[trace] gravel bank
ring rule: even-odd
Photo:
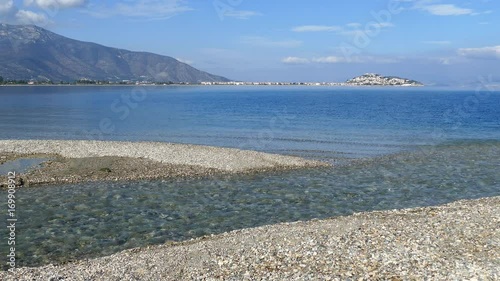
[[[318,221],[290,223],[242,230],[183,242],[130,250],[107,257],[55,266],[51,265],[38,268],[27,268],[17,269],[14,275],[3,271],[0,275],[1,280],[262,280],[480,280],[500,280],[500,197],[455,202],[444,206],[364,213]]]
[[[42,168],[23,176],[23,182],[29,184],[58,183],[72,183],[84,181],[148,179],[180,177],[210,176],[214,174],[256,172],[311,167],[328,166],[328,164],[316,161],[311,161],[296,157],[227,148],[154,142],[119,142],[85,141],[43,140],[0,140],[0,153],[2,161],[30,155],[54,159]]]
[[[296,157],[278,155],[244,150],[194,145],[153,142],[131,142],[99,141],[75,141],[53,140],[1,140],[0,145],[0,151],[24,154],[57,154],[67,158],[77,158],[110,156],[140,158],[144,158],[167,164],[200,166],[206,168],[212,168],[230,172],[238,172],[255,169],[275,168],[281,166],[292,166],[299,167],[315,165],[325,165],[318,162],[310,161]]]

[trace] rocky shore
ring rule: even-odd
[[[321,162],[306,160],[302,158],[235,149],[193,145],[152,142],[119,142],[85,141],[39,140],[0,140],[0,164],[7,161],[22,158],[47,158],[52,159],[41,166],[27,173],[20,175],[18,181],[26,186],[39,184],[72,183],[87,181],[112,180],[160,179],[176,177],[201,177],[222,174],[263,172],[312,167],[329,166]]]
[[[182,242],[129,250],[106,257],[59,265],[17,269],[15,273],[1,272],[0,279],[5,280],[498,280],[500,276],[500,196],[475,200],[459,201],[444,206],[362,213],[323,220],[280,224],[236,231]]]

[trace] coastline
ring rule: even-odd
[[[360,213],[349,216],[303,222],[286,223],[241,230],[179,242],[128,250],[106,257],[72,262],[68,264],[16,269],[14,273],[0,272],[0,279],[28,280],[52,278],[58,280],[120,280],[124,278],[138,280],[159,280],[226,279],[249,280],[259,279],[274,280],[369,280],[388,279],[392,280],[421,279],[445,280],[456,279],[498,280],[500,276],[500,231],[500,196],[480,199],[458,201],[441,206]]]
[[[83,141],[47,140],[0,140],[0,164],[9,160],[28,158],[50,158],[42,166],[20,175],[18,184],[26,186],[44,184],[75,183],[90,181],[107,181],[153,179],[164,179],[178,177],[190,178],[229,174],[240,174],[279,171],[304,168],[326,167],[331,165],[322,162],[303,159],[298,157],[279,155],[246,150],[195,145],[154,142]]]

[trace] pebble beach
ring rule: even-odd
[[[313,167],[325,167],[330,165],[322,162],[307,160],[303,158],[236,149],[195,145],[153,142],[84,141],[54,140],[0,140],[0,154],[3,158],[2,162],[27,157],[39,157],[51,159],[42,166],[22,176],[22,182],[26,185],[73,183],[89,181],[153,179],[179,177],[185,178],[210,176],[218,174],[250,173]]]
[[[475,200],[464,200],[441,206],[399,210],[368,212],[323,220],[289,223],[240,230],[181,242],[128,250],[106,257],[69,263],[61,265],[49,265],[41,267],[16,269],[15,273],[1,272],[0,279],[5,280],[498,280],[500,276],[500,196]]]
[[[440,206],[398,210],[366,212],[320,220],[302,221],[244,229],[182,241],[125,250],[109,256],[34,267],[17,268],[12,272],[0,272],[0,280],[427,280],[499,280],[500,273],[500,196],[473,200],[463,200]],[[294,157],[233,149],[180,144],[145,142],[54,141],[40,140],[11,141],[0,141],[0,151],[5,162],[18,157],[50,157],[52,162],[27,176],[33,183],[52,183],[72,181],[117,179],[125,180],[136,179],[150,171],[150,176],[200,176],[221,173],[240,173],[327,166],[325,163]],[[68,169],[80,171],[76,174],[53,177]],[[94,172],[103,165],[110,168],[102,174]],[[113,171],[122,170],[121,174]]]

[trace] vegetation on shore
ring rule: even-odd
[[[67,81],[59,81],[57,82],[49,80],[25,80],[5,79],[0,75],[0,85],[135,85],[139,84],[144,85],[187,85],[192,83],[179,82],[181,83],[175,83],[171,81],[160,82],[140,81],[113,81],[97,80],[81,79],[74,81],[69,82]]]

